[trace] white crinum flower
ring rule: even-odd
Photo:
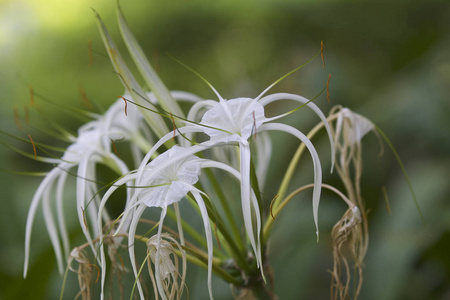
[[[290,112],[266,119],[264,112],[264,106],[279,100],[292,100],[310,108],[316,113],[323,122],[328,133],[332,151],[332,166],[334,162],[334,143],[329,125],[322,111],[311,101],[301,96],[287,93],[280,93],[263,96],[272,85],[256,98],[239,98],[228,100],[223,99],[213,87],[213,89],[220,101],[207,100],[196,103],[191,109],[188,115],[188,120],[196,120],[201,111],[206,109],[199,123],[178,128],[177,134],[184,134],[188,136],[196,132],[203,132],[209,136],[210,140],[191,147],[191,154],[208,149],[229,144],[235,144],[239,146],[239,151],[241,182],[241,200],[245,226],[250,242],[255,254],[258,266],[261,266],[260,232],[261,226],[258,204],[251,201],[250,173],[251,157],[249,141],[252,135],[268,131],[279,131],[288,133],[296,137],[307,146],[313,160],[314,170],[313,215],[318,235],[318,209],[321,191],[322,175],[320,160],[314,147],[310,141],[302,132],[291,126],[280,123],[268,123],[289,114]],[[147,161],[160,146],[173,136],[169,134],[159,140],[143,160]],[[256,213],[256,235],[253,228],[252,206]]]
[[[163,222],[167,212],[167,207],[173,204],[177,215],[178,229],[180,233],[181,244],[185,244],[181,227],[180,213],[178,207],[178,202],[190,192],[198,205],[204,225],[208,250],[208,286],[210,298],[213,299],[211,283],[213,249],[211,228],[207,209],[202,196],[203,192],[197,189],[194,185],[198,180],[201,168],[218,168],[226,171],[241,181],[239,172],[227,165],[222,163],[199,158],[193,154],[200,151],[195,146],[187,148],[174,146],[160,155],[149,163],[147,163],[154,152],[150,151],[143,160],[137,172],[132,172],[120,179],[105,193],[99,207],[99,217],[102,213],[108,199],[120,186],[131,181],[135,181],[135,192],[124,212],[122,219],[127,221],[129,213],[132,213],[132,219],[128,231],[128,242],[130,259],[135,276],[138,276],[135,260],[134,248],[136,227],[146,207],[161,207],[161,212],[157,236],[159,241],[162,233]],[[106,267],[105,255],[101,243],[102,291],[102,300],[105,281]],[[156,272],[155,276],[160,296],[165,300],[165,295],[160,273]],[[159,270],[159,246],[157,247],[155,268]],[[139,292],[142,299],[144,298],[143,292],[138,280],[137,282]],[[98,229],[102,229],[102,219],[98,217]],[[122,221],[116,231],[120,232],[125,221]],[[254,205],[257,201],[253,193],[251,198]],[[161,139],[152,149],[159,148]],[[254,211],[259,215],[259,210]]]

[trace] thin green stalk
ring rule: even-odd
[[[223,191],[219,183],[213,173],[211,169],[204,169],[205,174],[208,176],[209,181],[217,196],[221,205],[224,210],[226,218],[228,223],[231,227],[232,234],[239,248],[242,252],[244,248],[244,242],[242,241],[242,237],[237,227],[237,223],[232,213],[231,208]]]

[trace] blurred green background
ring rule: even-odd
[[[364,138],[364,172],[362,193],[370,210],[370,247],[366,258],[364,282],[361,299],[450,299],[450,158],[450,98],[450,1],[315,1],[273,0],[247,1],[163,0],[145,1],[131,0],[120,3],[130,26],[169,89],[190,91],[206,98],[214,98],[213,94],[201,80],[166,55],[171,54],[199,72],[210,81],[225,98],[258,95],[265,87],[290,70],[302,64],[319,50],[321,39],[325,45],[325,69],[319,58],[275,87],[272,92],[281,91],[313,97],[324,87],[330,72],[330,105],[322,95],[316,102],[326,114],[335,103],[347,106],[371,119],[385,131],[396,147],[410,176],[425,218],[426,226],[422,224],[401,170],[388,148],[381,158],[375,136]],[[2,0],[0,4],[0,122],[2,130],[26,138],[30,132],[35,141],[60,145],[51,137],[25,125],[25,106],[30,102],[29,89],[58,102],[88,109],[79,90],[106,108],[124,91],[106,55],[90,7],[99,12],[120,49],[126,54],[115,19],[115,1],[99,0]],[[329,299],[330,274],[326,271],[332,268],[330,230],[346,209],[324,191],[320,211],[321,242],[316,243],[309,195],[290,204],[290,208],[277,220],[270,250],[270,261],[275,271],[275,292],[283,299]],[[52,248],[44,227],[40,210],[33,232],[31,266],[28,279],[22,279],[24,234],[27,210],[41,178],[21,176],[2,171],[0,177],[0,299],[58,299],[63,279],[58,275]],[[296,141],[273,136],[276,142],[271,173],[265,194],[273,197],[287,162],[283,158],[297,147]],[[18,155],[6,147],[0,146],[1,170],[42,171],[50,168]],[[75,131],[81,122],[35,97],[48,119]],[[190,299],[207,299],[204,276],[193,269],[188,285]],[[286,119],[303,131],[308,131],[318,121],[307,113],[300,112]],[[327,140],[323,137],[313,140],[323,158],[324,171],[330,166]],[[230,299],[229,287],[219,280],[214,282],[215,299]],[[296,179],[306,184],[312,180],[309,170],[310,160],[306,159]],[[71,274],[64,298],[73,299],[77,288],[76,277]],[[30,145],[2,135],[1,140],[31,153]],[[392,213],[388,215],[381,189],[387,187]],[[343,188],[337,179],[325,172],[324,182]],[[71,219],[74,238],[79,237],[75,221]],[[20,116],[21,130],[16,125],[13,110]],[[93,50],[91,65],[88,47],[90,42]],[[43,118],[32,113],[31,118]]]

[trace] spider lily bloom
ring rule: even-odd
[[[211,228],[207,209],[202,196],[203,192],[197,189],[194,185],[198,180],[202,168],[218,168],[226,171],[238,179],[242,179],[239,172],[226,164],[197,157],[194,154],[200,151],[201,146],[194,146],[187,148],[175,146],[161,154],[147,164],[149,159],[157,148],[164,143],[164,138],[158,142],[146,156],[137,172],[133,172],[120,179],[105,193],[99,207],[98,229],[102,228],[101,214],[108,199],[119,186],[131,181],[135,181],[136,189],[128,207],[123,214],[122,220],[128,220],[128,214],[132,213],[132,220],[128,230],[128,242],[130,258],[135,276],[138,276],[137,269],[134,263],[135,259],[134,248],[136,227],[146,207],[158,207],[162,208],[159,224],[157,238],[158,243],[155,259],[155,269],[160,270],[160,244],[164,219],[169,205],[173,204],[176,212],[181,244],[184,243],[178,206],[178,202],[189,193],[193,196],[198,205],[203,220],[208,250],[208,286],[210,299],[213,299],[211,283],[213,249]],[[102,243],[100,253],[101,257],[102,277],[102,300],[106,273],[106,263]],[[155,278],[159,293],[162,298],[166,299],[160,272],[155,272]],[[142,289],[137,279],[138,288],[141,298],[144,298]],[[116,231],[121,231],[124,221],[122,221]],[[256,203],[256,197],[252,193],[252,201]],[[171,138],[174,134],[170,133],[166,136]],[[259,215],[259,210],[254,211]]]
[[[290,113],[290,112],[267,119],[264,114],[264,107],[268,104],[280,100],[292,100],[307,106],[315,112],[323,122],[328,133],[332,151],[332,161],[334,165],[334,143],[329,125],[326,118],[318,107],[308,99],[294,94],[280,93],[262,97],[274,84],[273,84],[256,98],[239,98],[228,100],[223,99],[214,88],[210,86],[218,97],[220,101],[207,100],[196,103],[191,109],[188,115],[188,120],[196,120],[202,109],[206,108],[199,124],[189,125],[178,129],[179,133],[190,134],[197,132],[202,132],[209,136],[210,140],[192,147],[192,150],[196,148],[200,151],[228,144],[235,144],[239,146],[239,151],[241,182],[241,198],[244,222],[249,239],[257,260],[258,266],[261,266],[261,250],[259,237],[261,228],[260,216],[256,212],[256,239],[253,230],[253,222],[251,210],[251,203],[250,173],[251,157],[249,141],[251,136],[257,134],[268,131],[280,131],[288,133],[296,137],[306,145],[313,159],[314,170],[313,215],[318,235],[318,209],[320,197],[322,178],[322,172],[319,158],[314,147],[308,138],[300,131],[288,125],[280,123],[269,123]],[[165,142],[170,137],[166,135],[155,144],[154,149]],[[150,151],[143,160],[148,160],[153,153]],[[259,207],[256,202],[252,207],[259,212]]]
[[[69,241],[63,211],[63,200],[64,188],[69,172],[72,168],[77,167],[76,194],[77,210],[80,225],[86,238],[93,249],[92,238],[87,226],[86,216],[90,217],[90,222],[96,224],[97,211],[96,204],[92,201],[87,202],[86,199],[93,199],[96,192],[95,177],[95,167],[97,163],[103,163],[119,174],[125,174],[130,171],[125,164],[112,150],[112,138],[143,140],[140,136],[140,130],[143,126],[142,120],[136,107],[130,109],[131,116],[130,120],[125,119],[123,109],[119,109],[121,104],[123,108],[123,100],[119,99],[104,115],[82,126],[78,131],[78,137],[69,137],[73,142],[67,149],[61,159],[44,159],[49,163],[58,164],[55,168],[49,172],[41,183],[32,200],[27,218],[25,244],[24,278],[27,272],[30,250],[30,243],[33,221],[40,202],[42,201],[45,222],[56,256],[60,273],[63,273],[62,252],[57,228],[51,212],[50,194],[56,182],[56,208],[60,234],[66,258],[69,253]],[[98,234],[94,225],[94,235]],[[105,213],[104,217],[108,218]]]

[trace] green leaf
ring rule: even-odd
[[[122,82],[131,95],[134,101],[142,105],[147,104],[151,104],[149,100],[145,98],[145,93],[144,92],[129,70],[120,54],[99,14],[93,9],[102,38],[112,63]],[[160,137],[164,136],[169,130],[163,120],[162,117],[157,114],[151,113],[146,110],[141,110],[142,113],[145,119],[150,125],[157,136]]]
[[[126,45],[134,61],[146,83],[153,92],[157,99],[159,104],[167,111],[179,116],[184,116],[184,115],[177,102],[172,97],[169,91],[152,67],[131,31],[127,23],[120,7],[118,4],[117,13],[119,27]]]

